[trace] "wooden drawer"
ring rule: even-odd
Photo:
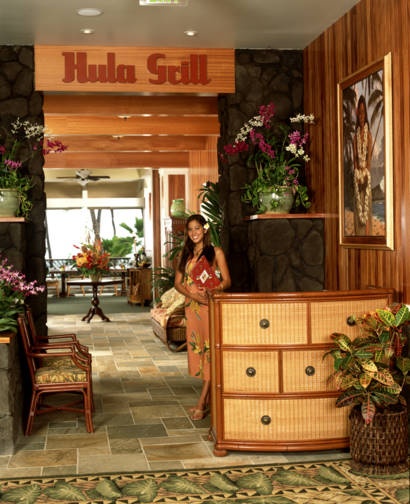
[[[348,437],[348,408],[335,408],[335,398],[282,399],[278,400],[260,399],[239,399],[225,398],[223,402],[224,406],[224,440],[263,441],[273,445],[277,441],[304,441]],[[267,426],[261,421],[264,416],[270,417],[271,421]]]
[[[252,393],[275,393],[279,392],[279,371],[278,352],[274,351],[267,351],[263,352],[253,351],[225,351],[223,353],[223,388],[224,392],[239,393],[247,392]]]
[[[323,359],[324,350],[307,350],[301,351],[298,350],[294,351],[283,351],[283,393],[328,391],[335,390],[334,385],[328,382],[328,378],[334,370],[333,365],[333,359],[329,358]]]
[[[291,303],[264,303],[246,304],[238,303],[222,304],[222,333],[221,338],[222,344],[247,345],[296,344],[303,344],[307,342],[307,304],[302,302],[298,303]],[[260,324],[266,320],[270,327],[263,329]]]
[[[358,335],[359,331],[357,326],[349,326],[346,321],[349,315],[361,316],[364,312],[379,308],[383,308],[390,302],[386,296],[378,298],[365,300],[347,300],[315,302],[311,302],[311,321],[312,343],[330,343],[330,335],[334,332],[341,332],[352,338]]]

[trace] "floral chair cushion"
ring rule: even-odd
[[[36,383],[41,384],[63,383],[82,382],[87,382],[87,375],[85,371],[73,366],[69,367],[56,368],[44,366],[38,369],[35,374],[35,379]]]

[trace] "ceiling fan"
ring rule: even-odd
[[[76,171],[76,175],[75,176],[67,177],[68,176],[62,177],[58,177],[56,178],[68,180],[74,179],[78,181],[80,185],[85,186],[87,185],[89,181],[97,181],[101,179],[110,179],[111,177],[107,175],[92,175],[90,170],[84,169],[80,169]]]

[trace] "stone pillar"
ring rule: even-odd
[[[293,217],[285,218],[263,218],[249,221],[249,245],[248,256],[251,266],[252,290],[259,292],[285,292],[308,291],[319,291],[324,289],[325,270],[324,253],[323,219],[306,215],[306,218]]]
[[[14,447],[18,437],[22,434],[23,428],[23,415],[22,384],[21,369],[19,364],[20,360],[20,353],[17,335],[11,337],[10,343],[0,343],[0,454],[7,455],[14,453]]]
[[[44,284],[46,275],[45,258],[45,220],[46,198],[44,191],[43,155],[38,151],[25,167],[33,182],[31,197],[34,205],[29,219],[24,223],[0,222],[0,256],[5,257],[14,268],[24,273],[28,281],[37,280],[40,285]],[[34,48],[27,46],[0,46],[0,125],[7,125],[18,117],[23,120],[29,120],[43,125],[43,115],[42,110],[43,98],[41,93],[34,91]],[[21,368],[19,337],[14,337],[10,343],[0,343],[0,454],[12,454],[17,435],[22,431],[24,401],[30,398],[30,385],[26,385],[25,367]],[[45,334],[47,301],[46,293],[28,299],[39,330]]]
[[[243,124],[258,112],[259,106],[271,102],[275,104],[276,116],[283,121],[303,110],[303,52],[296,50],[237,50],[235,63],[236,79],[236,93],[220,95],[218,100],[221,134],[217,150],[222,154],[224,145],[232,142]],[[255,267],[249,261],[248,222],[244,219],[252,213],[249,206],[241,202],[241,188],[255,177],[254,169],[246,167],[246,157],[237,155],[228,160],[219,159],[219,166],[221,199],[224,203],[224,229],[221,243],[226,253],[232,279],[232,291],[237,292],[252,291],[253,285],[252,276]]]

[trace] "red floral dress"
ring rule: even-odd
[[[209,312],[208,305],[200,304],[196,301],[188,298],[185,306],[186,324],[188,362],[188,370],[190,375],[208,381],[210,380],[210,355],[209,332]],[[187,262],[184,279],[185,287],[192,292],[198,291],[197,287],[190,276],[192,269],[196,263],[196,259],[193,258]]]

